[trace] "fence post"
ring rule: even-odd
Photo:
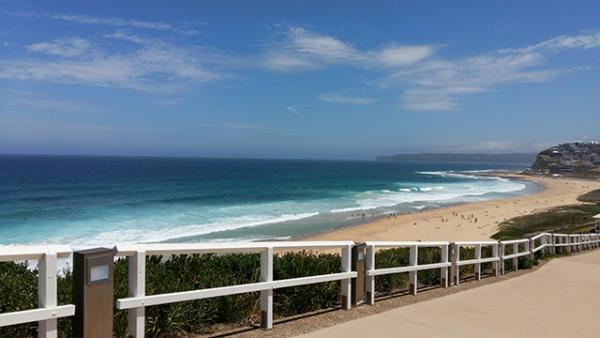
[[[480,264],[479,262],[475,264],[475,278],[476,280],[480,280],[481,278],[481,262]],[[481,258],[481,248],[482,248],[481,244],[477,244],[475,247],[475,258],[478,260],[482,259]]]
[[[140,297],[145,296],[145,258],[146,254],[144,250],[137,250],[135,254],[128,257],[128,291],[129,297]],[[133,308],[128,310],[128,332],[130,337],[139,338],[143,338],[145,334],[145,308],[143,307]]]
[[[273,289],[269,289],[267,290],[262,290],[260,294],[261,322],[261,328],[266,329],[272,329],[273,323]],[[260,270],[261,274],[260,279],[261,282],[269,282],[273,281],[273,247],[269,247],[265,250],[261,252],[260,265]]]
[[[568,246],[568,252],[570,255],[573,251],[573,247],[572,249],[573,243],[572,238],[570,235],[566,237],[567,240],[569,245]]]
[[[365,270],[366,282],[365,284],[366,288],[366,300],[369,305],[373,305],[375,300],[375,276],[369,276],[367,272],[375,270],[375,253],[373,245],[367,245],[366,252]]]
[[[412,294],[415,295],[417,294],[418,282],[417,271],[410,271],[409,274],[409,289]],[[410,247],[409,260],[409,265],[413,267],[416,267],[418,262],[418,245],[414,245]]]
[[[55,252],[48,251],[38,262],[38,268],[39,272],[38,279],[38,308],[44,308],[53,307],[57,306],[57,266],[56,262],[57,256]],[[38,323],[38,337],[51,338],[57,338],[57,319],[49,319]]]
[[[349,310],[351,309],[351,278],[347,278],[349,279],[341,280],[341,292],[342,298],[341,302],[344,309]],[[348,245],[342,248],[341,257],[342,255],[342,272],[351,272],[352,269],[351,264],[352,254],[351,250],[352,246]]]
[[[505,263],[504,259],[505,253],[505,246],[503,243],[499,243],[500,257],[500,261],[499,259],[500,265],[500,274],[503,275],[505,274]]]
[[[497,260],[492,263],[492,274],[497,277],[499,276],[500,270],[499,268],[500,262],[501,261]],[[499,259],[499,245],[500,244],[496,243],[492,245],[492,256]]]
[[[460,245],[453,243],[452,258],[452,266],[454,270],[453,277],[455,286],[459,286],[460,284],[460,265],[459,267],[458,263],[460,260]]]
[[[441,285],[446,288],[448,288],[449,284],[448,279],[448,267],[443,267],[441,270]],[[444,263],[448,263],[449,254],[448,256],[449,245],[448,244],[441,246],[441,262]]]
[[[513,249],[512,250],[512,254],[515,254],[519,252],[519,244],[517,243],[513,243],[515,244],[512,244]],[[514,271],[518,271],[518,257],[514,258],[512,260]]]
[[[528,251],[530,252],[529,257],[532,262],[535,258],[535,255],[533,251],[533,248],[535,248],[535,240],[532,239],[531,238],[527,244],[528,246]],[[544,237],[543,235],[541,238],[540,236],[540,244],[543,245]]]

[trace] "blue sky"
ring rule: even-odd
[[[600,3],[592,1],[434,1],[325,1],[156,1],[150,2],[0,1],[0,153],[150,155],[177,156],[369,159],[382,154],[441,151],[464,152],[535,152],[560,141],[600,139]]]

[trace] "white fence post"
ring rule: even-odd
[[[417,295],[418,281],[417,271],[410,271],[409,274],[409,289],[412,294]],[[409,265],[413,267],[416,267],[418,262],[418,245],[414,245],[410,247],[409,256]]]
[[[497,277],[500,275],[500,260],[498,260],[492,263],[493,271],[493,275]],[[493,257],[498,258],[499,258],[499,243],[496,243],[492,245],[492,253]]]
[[[514,257],[516,258],[513,258],[513,266],[515,271],[518,271],[518,257]],[[519,252],[519,243],[514,243],[513,246],[513,254],[515,254]]]
[[[455,277],[454,275],[455,282],[455,286],[459,286],[460,284],[460,265],[456,264],[460,259],[460,245],[456,244],[455,243],[454,250],[454,257],[455,261],[453,263],[455,267]]]
[[[475,271],[475,278],[476,280],[480,280],[481,278],[481,262],[480,264],[479,262],[475,264],[474,273]],[[480,244],[476,244],[475,247],[475,259],[480,260],[481,258],[481,251],[482,245]]]
[[[134,255],[128,257],[128,293],[130,297],[140,297],[145,296],[145,263],[146,253],[142,250],[137,250]],[[139,338],[143,338],[145,334],[145,307],[142,306],[128,310],[128,332],[130,337]]]
[[[261,321],[261,327],[264,329],[272,329],[273,325],[273,292],[272,288],[267,290],[262,290],[260,293]],[[269,247],[261,253],[260,268],[261,273],[260,282],[269,282],[273,281],[273,247]]]
[[[449,284],[448,279],[448,267],[443,267],[440,272],[441,276],[441,285],[446,288],[448,288]],[[449,246],[448,244],[441,247],[441,262],[443,263],[447,263],[448,261],[449,256],[448,254]]]
[[[369,276],[367,273],[366,280],[366,299],[368,304],[373,306],[375,295],[375,276]],[[375,251],[373,245],[368,245],[366,251],[366,261],[365,263],[366,271],[371,271],[375,270]]]
[[[38,262],[38,268],[39,272],[38,279],[38,307],[40,308],[57,307],[57,256],[56,252],[52,252],[48,251]],[[38,322],[38,337],[51,338],[57,338],[57,319],[49,319]]]
[[[350,278],[339,281],[341,282],[342,308],[347,310],[351,310],[351,278]],[[351,263],[352,255],[351,251],[352,245],[348,245],[343,247],[341,251],[342,260],[342,264],[341,268],[342,272],[351,272],[352,270]]]
[[[535,240],[531,239],[527,243],[527,248],[530,253],[529,257],[532,262],[535,258],[535,255],[533,251],[533,248],[535,248]],[[544,237],[540,237],[540,242],[542,246],[544,243]],[[542,252],[543,254],[543,251]]]
[[[567,237],[566,238],[569,244],[568,246],[568,250],[569,254],[573,252],[573,247],[572,249],[573,243],[572,245],[573,240],[572,242],[572,238],[570,235]]]
[[[505,245],[501,243],[499,243],[500,253],[500,274],[503,275],[505,274],[505,262],[504,258],[505,254]]]

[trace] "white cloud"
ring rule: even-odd
[[[283,32],[284,40],[269,46],[264,56],[264,67],[280,71],[289,71],[312,70],[335,64],[345,64],[363,67],[392,67],[403,66],[418,62],[431,56],[435,50],[435,46],[425,45],[394,45],[378,50],[360,50],[350,44],[332,36],[313,32],[301,27],[289,27]]]
[[[560,50],[571,49],[585,49],[600,48],[600,31],[592,31],[573,36],[562,35],[525,48],[519,50],[526,51],[545,50],[555,52],[559,52]],[[516,51],[513,49],[506,49],[507,52]]]
[[[330,36],[314,33],[298,27],[293,27],[289,29],[288,34],[290,41],[289,47],[292,51],[301,55],[314,56],[326,61],[345,60],[351,60],[360,58],[359,52],[350,45]]]
[[[67,39],[57,39],[51,42],[41,42],[28,45],[27,48],[30,51],[34,52],[45,53],[51,55],[70,57],[78,56],[83,54],[90,49],[91,45],[89,41],[83,39],[77,38],[71,38]]]
[[[319,66],[308,60],[298,57],[284,53],[270,53],[265,58],[264,65],[268,68],[279,71],[295,71],[313,69],[319,68]]]
[[[304,104],[306,105],[290,105],[285,107],[285,109],[289,112],[293,114],[300,114],[302,108],[312,107],[312,105],[308,105]]]
[[[413,111],[443,111],[454,110],[460,106],[460,96],[490,91],[499,86],[511,83],[541,82],[552,78],[561,73],[577,70],[583,68],[576,68],[565,70],[542,68],[546,62],[549,54],[568,49],[581,49],[600,48],[600,32],[595,32],[571,36],[562,36],[523,48],[503,49],[479,55],[466,57],[455,61],[445,60],[430,60],[420,63],[409,69],[401,69],[390,74],[382,83],[385,87],[400,88],[402,92],[402,108]]]
[[[22,12],[14,12],[9,14],[23,17],[49,19],[59,21],[74,22],[72,23],[95,25],[103,25],[124,28],[141,29],[159,31],[170,31],[181,34],[188,35],[193,35],[199,33],[195,30],[191,29],[183,29],[167,23],[161,22],[156,22],[126,19],[115,17],[96,17],[84,15],[73,15],[57,13]]]
[[[434,55],[437,50],[436,45],[408,45],[390,44],[382,49],[362,50],[349,43],[329,35],[321,34],[299,27],[287,27],[283,33],[283,40],[268,47],[264,55],[264,65],[268,68],[279,71],[295,71],[316,70],[332,65],[345,65],[387,73],[379,83],[384,87],[401,92],[401,108],[412,111],[446,111],[458,109],[461,103],[460,97],[493,90],[500,86],[511,83],[543,82],[563,73],[586,69],[583,67],[574,67],[570,69],[555,69],[543,67],[550,55],[566,50],[600,48],[600,31],[586,32],[572,36],[563,35],[525,47],[501,49],[478,55],[469,56],[454,60],[445,60]],[[364,104],[368,102],[360,98],[355,101],[348,97],[327,95],[319,98],[326,102]]]
[[[110,36],[129,44],[126,52],[115,52],[111,49],[98,47],[91,49],[89,44],[78,42],[74,44],[72,39],[61,39],[27,46],[28,49],[50,54],[57,57],[51,60],[37,58],[0,60],[0,79],[47,81],[59,83],[73,83],[102,86],[127,88],[139,90],[174,90],[194,84],[222,79],[225,75],[217,69],[221,67],[216,60],[225,60],[226,56],[195,46],[181,46],[159,40],[145,39],[130,34],[118,33]],[[84,46],[85,54],[81,48],[73,46]]]
[[[376,58],[384,65],[389,66],[403,66],[415,63],[425,59],[431,56],[435,50],[435,48],[431,46],[423,45],[421,46],[392,46],[385,48],[376,54]]]
[[[329,103],[340,103],[345,104],[364,105],[368,105],[374,103],[378,101],[378,99],[374,98],[361,97],[357,96],[348,96],[337,94],[323,94],[318,96],[319,100]]]

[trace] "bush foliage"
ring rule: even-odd
[[[153,256],[146,259],[146,291],[148,295],[258,282],[260,277],[260,256],[256,254],[233,254],[223,255],[206,254],[165,257]],[[155,306],[146,308],[146,332],[149,337],[177,336],[193,333],[209,333],[211,325],[223,323],[238,323],[251,325],[259,321],[259,293],[248,293],[223,297]],[[312,285],[279,289],[274,292],[274,311],[276,316],[289,316],[337,306],[340,302],[340,286],[337,281]],[[0,263],[0,313],[37,308],[37,270],[29,269],[27,263],[10,263]],[[307,252],[289,252],[274,256],[274,276],[276,280],[331,273],[342,271],[339,254],[315,254]],[[114,299],[127,297],[128,287],[127,279],[128,271],[127,259],[122,258],[115,261]],[[0,328],[0,337],[37,337],[37,323],[31,323]],[[71,304],[72,274],[65,270],[58,278],[58,304]],[[113,330],[116,337],[127,337],[127,312],[115,309]],[[59,319],[60,337],[72,337],[71,318]]]

